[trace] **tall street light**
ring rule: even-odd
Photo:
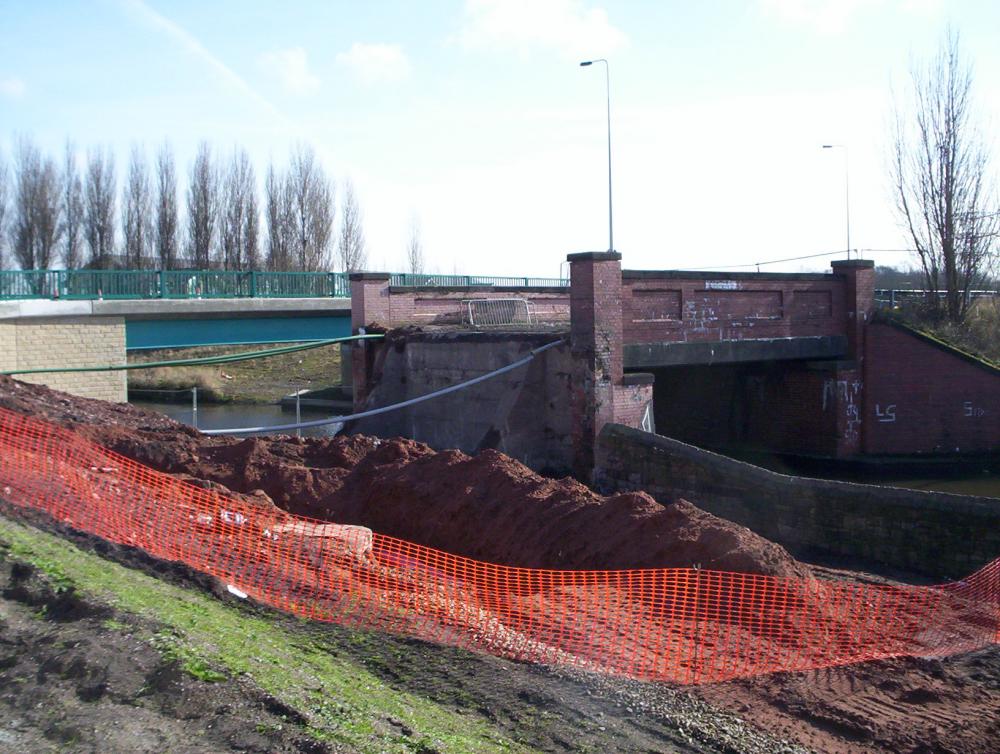
[[[606,71],[607,113],[608,155],[608,191],[609,213],[609,252],[614,252],[613,235],[612,187],[611,138],[610,103],[610,84],[609,65],[607,60],[603,59],[596,59],[579,63],[581,67],[591,66],[594,63],[603,63]]]
[[[850,244],[850,210],[849,187],[849,159],[848,146],[841,144],[826,144],[821,146],[824,149],[844,149],[845,189],[845,201],[847,253],[848,259],[850,258],[851,245]]]

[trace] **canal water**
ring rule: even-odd
[[[872,462],[858,463],[777,456],[756,452],[715,450],[731,457],[784,474],[865,484],[986,497],[1000,498],[1000,457],[965,458],[953,460],[936,459],[920,460],[903,460],[879,463]]]
[[[264,426],[295,423],[295,410],[284,410],[280,405],[262,404],[202,404],[198,406],[196,422],[194,418],[191,404],[165,403],[136,400],[131,400],[131,405],[147,410],[162,413],[177,421],[203,429],[219,429],[235,427]],[[342,425],[340,423],[318,427],[302,429],[302,436],[331,436],[336,434]],[[301,417],[303,421],[328,418],[335,414],[331,411],[322,409],[312,409],[302,408]],[[284,434],[295,434],[294,430],[290,431],[285,430]]]

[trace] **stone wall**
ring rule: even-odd
[[[125,363],[125,326],[123,317],[81,317],[36,317],[0,320],[0,370],[96,366]],[[127,398],[125,371],[112,372],[76,372],[15,376],[19,380],[41,384],[80,396],[123,403]]]
[[[676,440],[639,431],[619,425],[607,425],[600,435],[598,481],[607,490],[645,490],[665,503],[682,497],[707,511],[740,524],[785,547],[798,557],[820,556],[888,566],[943,579],[964,577],[1000,555],[1000,500],[786,476],[696,448]]]

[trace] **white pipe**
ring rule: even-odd
[[[395,404],[345,416],[336,416],[324,419],[280,425],[206,430],[201,431],[206,435],[223,435],[297,430],[304,428],[322,426],[364,418],[396,410],[463,389],[513,370],[530,362],[536,355],[564,342],[563,340],[558,340],[532,350],[529,355],[509,365],[460,383]]]

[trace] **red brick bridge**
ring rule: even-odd
[[[593,466],[597,432],[608,422],[640,426],[653,410],[657,432],[705,445],[758,447],[769,451],[837,458],[890,455],[986,453],[1000,448],[1000,370],[903,326],[875,310],[873,261],[834,260],[829,273],[736,273],[622,270],[618,252],[592,252],[568,255],[571,271],[569,288],[467,288],[390,286],[388,274],[364,273],[352,274],[352,327],[458,323],[467,300],[516,298],[529,301],[536,321],[569,331],[569,384],[574,470],[583,477]],[[357,403],[365,402],[374,380],[371,345],[358,345],[353,353]]]

